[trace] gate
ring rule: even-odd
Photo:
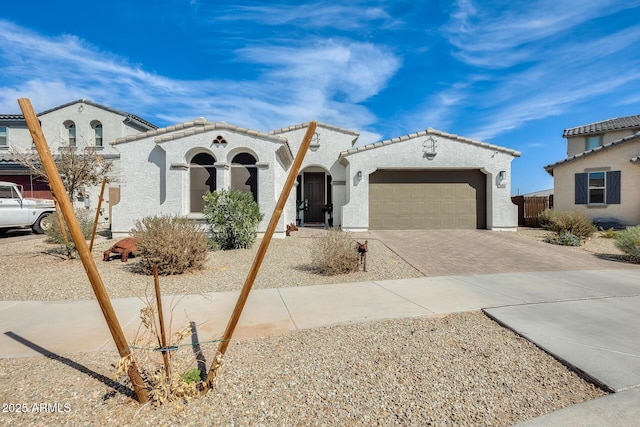
[[[548,196],[514,196],[511,198],[513,203],[518,206],[518,225],[520,226],[539,227],[538,215],[545,210],[553,207],[553,195]]]

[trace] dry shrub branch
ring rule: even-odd
[[[350,233],[344,232],[337,229],[331,229],[329,232],[316,238],[311,248],[312,264],[313,269],[319,273],[325,275],[335,275],[348,273],[358,271],[359,267],[359,257],[355,240],[351,237]]]

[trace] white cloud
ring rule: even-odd
[[[353,2],[346,5],[335,4],[335,2],[314,2],[295,5],[285,4],[275,4],[255,6],[235,6],[221,7],[221,14],[215,17],[215,20],[226,21],[238,21],[242,20],[272,26],[288,25],[309,28],[332,28],[342,30],[366,29],[371,22],[378,22],[378,25],[389,26],[395,25],[395,21],[383,8],[367,6]]]
[[[373,114],[358,103],[375,95],[384,88],[399,66],[399,60],[387,50],[368,43],[319,39],[312,43],[300,43],[295,46],[262,46],[243,49],[237,52],[245,62],[251,62],[264,71],[261,76],[245,80],[210,80],[187,81],[171,79],[145,71],[143,67],[130,64],[127,59],[99,50],[77,37],[65,36],[50,38],[28,31],[9,22],[0,20],[0,65],[3,69],[3,85],[0,97],[0,106],[4,112],[16,111],[17,97],[30,97],[38,112],[75,99],[85,98],[137,114],[151,121],[159,120],[171,124],[203,116],[210,120],[223,120],[245,127],[268,130],[315,119],[358,130],[375,121]]]
[[[595,18],[608,15],[637,6],[640,2],[636,1],[621,2],[614,0],[594,0],[587,2],[580,0],[559,1],[555,0],[540,0],[521,3],[510,1],[508,10],[488,2],[474,2],[470,0],[459,0],[450,22],[445,28],[450,43],[456,48],[455,57],[470,65],[491,68],[503,68],[529,61],[536,61],[538,54],[551,53],[556,45],[539,44],[544,40],[562,34],[570,34],[572,29]]]

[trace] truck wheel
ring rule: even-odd
[[[51,221],[52,220],[48,217],[52,214],[46,213],[40,216],[37,221],[33,224],[32,229],[34,233],[38,234],[42,234],[52,226]]]

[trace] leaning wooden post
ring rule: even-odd
[[[106,183],[107,179],[106,177],[103,177],[100,195],[99,197],[98,204],[95,216],[90,243],[89,250],[89,252],[92,252],[93,245],[98,223],[101,206],[102,201],[104,193]]]
[[[88,249],[87,244],[60,176],[50,151],[36,115],[28,98],[20,98],[18,101],[24,117],[46,173],[54,196],[58,201],[65,220],[68,226],[75,245],[106,321],[121,357],[130,357],[128,373],[139,402],[144,403],[148,402],[148,395],[134,359],[131,354],[131,350],[128,344],[94,261]]]
[[[160,351],[162,352],[164,363],[165,369],[166,379],[169,380],[171,375],[170,368],[169,355],[167,345],[163,312],[161,296],[157,266],[158,265],[154,263],[153,268],[154,284],[156,297],[156,301],[160,326],[160,343],[161,347]]]
[[[302,162],[309,147],[316,130],[316,121],[310,123],[290,171],[271,218],[244,284],[231,317],[218,348],[218,352],[205,379],[203,387],[203,392],[207,392],[212,386],[215,379],[217,370],[220,365],[220,361],[226,350],[237,324],[266,252],[291,190],[297,178]]]

